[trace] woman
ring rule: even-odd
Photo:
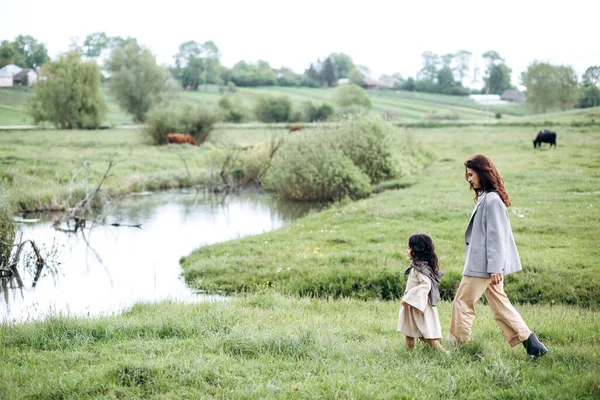
[[[527,326],[520,315],[511,304],[503,288],[503,280],[504,276],[522,269],[508,217],[507,207],[511,204],[502,179],[491,159],[484,155],[476,154],[465,161],[465,177],[474,191],[476,204],[470,218],[465,235],[465,263],[462,278],[453,303],[449,340],[456,344],[468,341],[475,316],[475,304],[484,294],[497,323],[511,346],[522,342],[530,356],[537,357],[546,353],[547,349]]]

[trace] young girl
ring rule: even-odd
[[[439,287],[440,279],[443,274],[440,270],[438,260],[432,239],[427,234],[415,234],[409,237],[406,253],[411,260],[410,266],[404,273],[409,275],[399,314],[398,331],[405,335],[406,349],[413,349],[415,342],[415,336],[424,340],[432,347],[446,353],[440,342],[442,334],[436,303],[440,298]]]

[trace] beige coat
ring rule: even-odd
[[[442,333],[438,314],[437,307],[432,307],[429,301],[429,294],[432,284],[430,279],[413,268],[410,272],[405,291],[402,301],[410,305],[410,307],[401,306],[400,310],[397,330],[407,336],[412,337],[422,337],[426,339],[441,339]]]

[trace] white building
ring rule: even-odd
[[[13,80],[14,76],[22,71],[22,68],[17,66],[13,64],[9,64],[0,69],[0,87],[8,87],[13,86]],[[37,74],[36,77],[37,80]]]
[[[501,100],[500,95],[494,94],[473,94],[466,97],[466,100],[475,102],[479,104],[485,104],[489,105],[500,104],[505,104],[508,102]]]

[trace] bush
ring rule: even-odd
[[[270,149],[267,144],[262,144],[239,151],[239,158],[242,165],[243,176],[237,179],[238,183],[247,183],[251,182],[260,183],[261,177],[268,167],[269,163],[269,157]]]
[[[200,106],[185,105],[179,117],[180,122],[183,128],[182,132],[190,134],[201,145],[207,138],[210,133],[214,128],[214,125],[221,119],[219,114],[213,110],[210,110]]]
[[[275,156],[263,183],[265,188],[275,191],[279,196],[288,199],[308,201],[336,201],[348,197],[354,199],[366,197],[370,194],[370,186],[369,177],[365,174],[343,153],[334,139],[334,135],[329,135],[325,132],[310,131],[303,134],[293,136],[286,142]]]
[[[265,122],[285,122],[289,120],[292,109],[292,103],[288,96],[262,96],[258,98],[254,111],[258,121]]]
[[[249,112],[245,106],[244,106],[243,102],[239,96],[224,95],[219,101],[218,104],[224,113],[223,118],[226,122],[240,123],[249,120]]]
[[[334,96],[334,100],[337,105],[342,108],[347,107],[357,106],[366,110],[370,110],[372,107],[372,103],[368,95],[364,89],[357,85],[354,84],[341,86],[335,89]]]
[[[219,121],[220,117],[218,113],[200,106],[185,105],[182,107],[156,107],[151,109],[147,114],[145,131],[152,139],[155,144],[165,144],[167,134],[172,133],[187,133],[193,136],[196,141],[200,144],[204,142],[214,127],[215,123]]]
[[[400,173],[401,169],[395,166],[396,160],[392,154],[390,142],[393,126],[377,117],[362,116],[364,117],[351,117],[340,120],[334,129],[311,130],[301,135],[295,135],[286,142],[275,156],[264,182],[265,187],[278,193],[281,197],[299,200],[321,201],[340,200],[345,197],[355,199],[368,196],[371,191],[371,184],[394,177]]]
[[[351,116],[340,121],[338,128],[336,141],[340,144],[342,150],[346,156],[350,158],[355,165],[370,178],[370,183],[377,183],[385,179],[389,179],[396,175],[393,163],[393,157],[390,148],[390,142],[393,126],[383,120],[382,118],[374,116],[365,116],[361,117]]]
[[[331,117],[335,113],[335,109],[331,105],[327,103],[323,103],[318,106],[314,106],[310,101],[305,103],[305,117],[306,121],[312,122],[319,121],[325,121]]]

